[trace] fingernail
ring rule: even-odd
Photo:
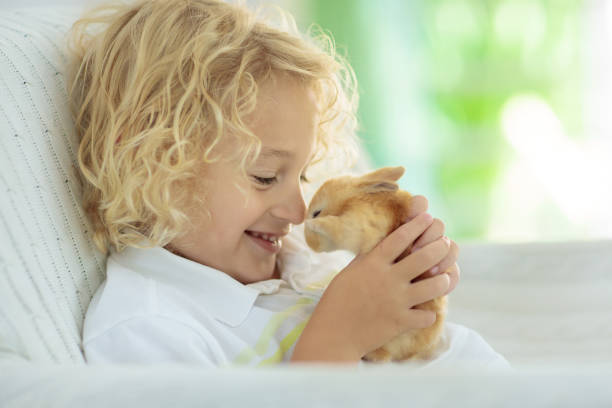
[[[439,272],[439,268],[440,270],[439,266],[436,266],[432,268],[431,267],[430,271],[432,275],[437,275]]]

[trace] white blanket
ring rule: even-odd
[[[450,298],[449,320],[474,328],[497,350],[513,364],[559,365],[568,366],[586,363],[612,363],[612,241],[597,242],[543,243],[509,245],[479,244],[463,245],[459,264],[463,266],[461,282]]]

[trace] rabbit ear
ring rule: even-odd
[[[359,177],[364,180],[372,180],[391,181],[391,182],[399,180],[405,171],[404,167],[400,166],[396,167],[384,167]]]
[[[367,193],[390,192],[398,190],[398,186],[395,182],[402,176],[405,170],[402,166],[396,167],[385,167],[359,177],[359,181],[358,186]]]
[[[399,187],[396,183],[382,180],[373,180],[369,181],[360,182],[359,187],[367,193],[390,192],[397,191]]]

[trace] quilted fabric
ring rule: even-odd
[[[2,233],[0,239],[0,355],[18,357],[35,361],[60,362],[84,362],[79,342],[82,324],[89,301],[103,278],[105,259],[95,248],[87,232],[89,226],[80,204],[80,188],[77,172],[76,152],[78,145],[69,111],[64,73],[67,60],[66,33],[77,15],[66,10],[43,10],[35,9],[0,13],[0,221]]]

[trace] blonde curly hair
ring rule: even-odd
[[[70,46],[74,58],[70,68],[70,92],[77,132],[80,138],[78,159],[83,181],[83,207],[92,224],[94,243],[105,254],[112,245],[119,252],[126,246],[165,246],[181,233],[189,221],[183,210],[194,204],[193,190],[198,166],[220,159],[215,149],[222,141],[235,137],[235,158],[243,170],[259,155],[261,143],[242,120],[254,110],[259,86],[277,74],[288,75],[314,90],[321,108],[321,120],[317,134],[317,162],[339,152],[353,152],[356,124],[357,94],[354,73],[344,58],[337,54],[332,39],[320,30],[300,35],[291,16],[285,13],[281,26],[265,21],[245,7],[214,0],[143,0],[126,4],[107,5],[94,10],[73,24]]]

